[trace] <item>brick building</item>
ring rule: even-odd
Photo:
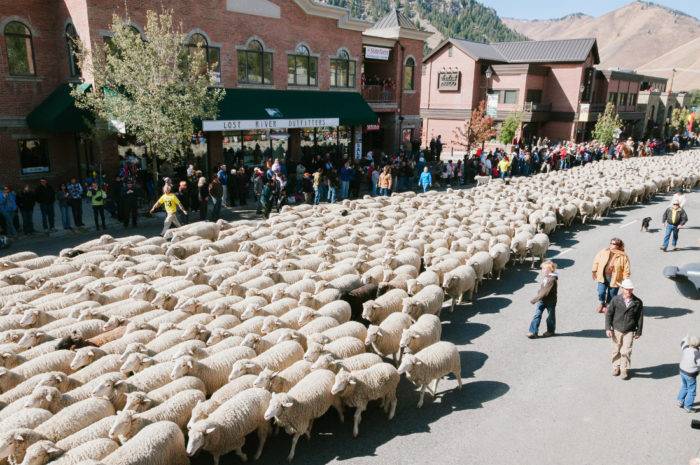
[[[205,132],[193,149],[207,167],[223,161],[226,150],[255,145],[286,149],[294,158],[305,144],[339,143],[348,154],[360,154],[373,146],[395,149],[404,129],[419,130],[419,94],[424,40],[430,35],[419,30],[396,9],[375,24],[351,18],[346,9],[319,4],[312,0],[210,0],[194,2],[178,1],[167,2],[190,43],[202,43],[212,64],[216,64],[220,85],[228,90],[217,121],[203,122]],[[155,0],[132,1],[102,0],[27,0],[0,3],[0,159],[0,182],[17,185],[46,175],[56,183],[74,175],[81,176],[96,168],[113,174],[125,152],[140,155],[139,148],[120,140],[99,150],[86,135],[82,115],[73,105],[68,85],[82,82],[68,38],[77,37],[87,46],[104,43],[113,14],[127,15],[134,28],[142,34],[147,9],[158,10],[163,3]],[[367,70],[381,78],[371,91],[368,87]]]

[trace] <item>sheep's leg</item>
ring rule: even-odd
[[[307,429],[304,433],[305,437],[306,435],[307,440],[310,440],[311,433],[314,420],[311,420]]]
[[[363,410],[367,407],[365,406],[358,406],[355,411],[354,418],[353,433],[353,437],[357,437],[359,434],[359,425],[361,421],[361,417]]]
[[[433,387],[432,394],[434,398],[437,393],[437,389],[439,382],[440,378],[437,378]]]
[[[424,395],[427,385],[428,384],[423,384],[425,385],[421,385],[420,391],[420,395],[419,400],[417,407],[420,408],[422,407],[424,399]]]
[[[339,399],[335,398],[334,397],[333,405],[335,409],[338,413],[339,417],[341,423],[344,422],[343,406],[341,401]]]
[[[473,302],[475,301],[475,291],[473,287],[469,292],[469,300]]]
[[[242,447],[240,447],[234,450],[235,454],[242,460],[240,461],[246,462],[247,460],[247,455],[242,451]]]
[[[455,377],[457,379],[458,385],[461,390],[462,387],[462,382],[461,373],[458,371],[453,371],[452,373]]]
[[[454,312],[456,301],[456,300],[453,296],[451,304],[451,310],[449,311]]]
[[[259,445],[257,450],[254,456],[254,460],[258,460],[261,455],[267,438],[269,434],[269,423],[266,422],[257,429],[257,434],[259,441]]]
[[[397,404],[397,397],[394,395],[390,402],[390,410],[388,415],[388,419],[390,420],[394,417]]]
[[[295,454],[295,450],[298,440],[301,435],[301,433],[295,433],[292,439],[292,445],[287,459],[290,463],[293,459]]]

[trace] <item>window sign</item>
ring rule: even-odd
[[[497,110],[499,98],[499,93],[497,92],[487,94],[487,102],[486,115],[493,118],[497,117]]]
[[[389,61],[390,53],[391,49],[387,48],[371,46],[365,46],[365,58],[385,61]]]
[[[460,71],[451,71],[449,72],[442,72],[438,73],[438,91],[459,91],[460,87]]]
[[[39,173],[45,173],[50,171],[47,147],[47,141],[43,139],[26,139],[18,141],[18,147],[20,159],[21,170],[21,174],[24,175]]]
[[[293,119],[274,119],[252,120],[221,120],[203,121],[203,130],[206,131],[247,130],[274,129],[296,128],[319,127],[335,127],[339,126],[339,118],[297,118]]]

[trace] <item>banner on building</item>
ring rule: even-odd
[[[497,117],[497,110],[499,97],[499,93],[488,93],[487,96],[487,100],[486,115],[493,118]]]
[[[459,91],[460,87],[460,71],[451,71],[449,72],[442,72],[438,73],[438,91]]]
[[[390,53],[391,49],[387,48],[371,46],[365,46],[365,58],[385,61],[389,61]]]
[[[285,129],[323,127],[335,127],[339,126],[339,118],[297,118],[295,119],[274,119],[252,120],[219,120],[203,121],[203,131],[209,131],[248,130]]]

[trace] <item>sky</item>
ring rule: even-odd
[[[593,16],[598,16],[618,8],[630,2],[631,0],[559,0],[555,1],[549,0],[529,0],[525,1],[509,0],[479,0],[484,4],[495,9],[500,17],[523,19],[545,19],[558,18],[572,13],[581,12]],[[657,0],[655,3],[672,8],[693,16],[700,19],[700,0]]]

